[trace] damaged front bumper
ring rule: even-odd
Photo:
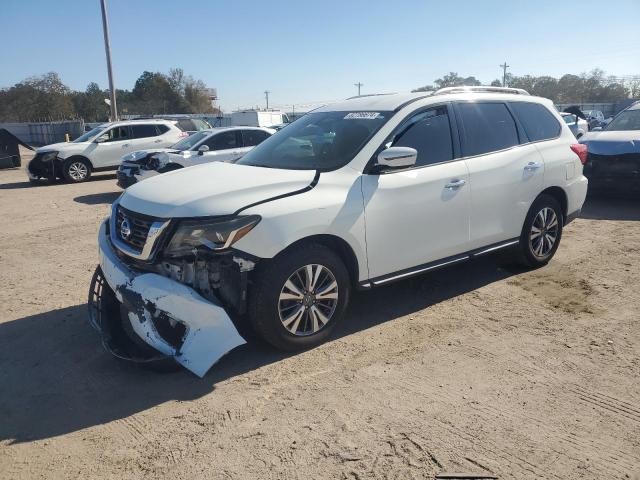
[[[117,172],[117,185],[124,189],[147,178],[158,175],[158,172],[154,170],[144,169],[140,163],[128,162],[123,161]]]
[[[106,220],[99,230],[99,248],[100,264],[94,275],[89,294],[89,317],[93,326],[100,332],[105,348],[118,357],[138,362],[149,362],[160,359],[171,358],[200,377],[204,376],[208,369],[230,350],[245,343],[229,316],[220,303],[205,298],[188,286],[170,278],[154,273],[133,271],[117,255],[110,243]]]

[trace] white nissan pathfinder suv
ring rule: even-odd
[[[444,89],[431,94],[402,94],[357,97],[313,111],[270,137],[235,163],[210,163],[157,176],[128,188],[113,205],[111,217],[102,224],[99,233],[100,264],[94,276],[89,294],[90,320],[100,332],[105,346],[119,357],[140,361],[169,357],[201,376],[226,352],[244,342],[243,335],[256,334],[279,349],[292,350],[308,348],[325,341],[344,318],[352,289],[372,288],[511,246],[524,264],[531,266],[545,265],[557,251],[564,226],[579,214],[588,188],[582,171],[586,153],[548,99],[533,97],[521,90],[482,87]]]

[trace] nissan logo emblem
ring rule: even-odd
[[[120,235],[124,240],[128,240],[131,235],[131,229],[128,218],[124,218],[120,226]]]

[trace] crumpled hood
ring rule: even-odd
[[[631,153],[640,153],[640,131],[634,130],[628,131],[604,131],[590,132],[586,134],[580,139],[579,143],[586,144],[590,153],[601,155],[619,155]]]
[[[120,204],[131,211],[162,218],[228,215],[253,203],[305,188],[311,184],[315,175],[315,170],[293,170],[273,169],[218,162],[213,162],[170,172],[147,179],[128,188],[120,198]]]
[[[69,142],[60,142],[36,148],[37,153],[53,151],[59,151],[66,150],[70,148],[79,147],[78,150],[80,150],[85,146],[84,143],[76,144]]]

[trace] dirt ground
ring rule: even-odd
[[[286,356],[263,347],[244,346],[232,351],[201,380],[186,371],[163,375],[121,363],[104,352],[95,333],[86,322],[86,300],[89,281],[97,261],[96,228],[120,192],[113,175],[99,176],[85,184],[30,187],[22,170],[0,170],[0,478],[237,479],[260,478],[308,479],[433,478],[437,473],[454,472],[522,479],[640,479],[640,204],[636,201],[588,200],[583,217],[568,226],[556,258],[546,267],[535,271],[511,270],[495,258],[487,258],[355,296],[348,319],[332,341],[306,353]]]

